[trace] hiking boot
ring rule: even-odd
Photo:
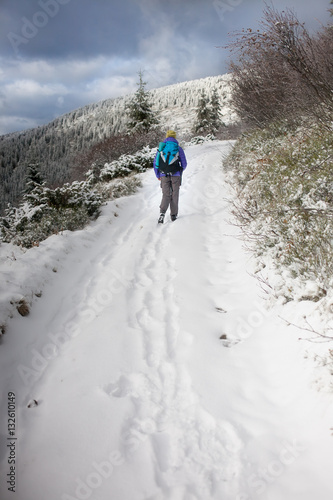
[[[162,223],[163,225],[164,221],[164,218],[165,214],[163,213],[161,213],[158,220],[158,223]]]
[[[177,215],[171,215],[171,221],[175,221],[177,219]]]

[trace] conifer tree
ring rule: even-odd
[[[197,120],[194,129],[196,133],[207,133],[210,131],[211,111],[209,107],[209,100],[206,94],[204,89],[202,89],[199,100],[198,105],[196,112],[197,116]]]
[[[221,127],[223,125],[221,121],[221,106],[219,97],[216,88],[214,88],[211,98],[210,102],[211,112],[210,120],[211,130],[212,133],[216,133]]]
[[[130,131],[135,132],[148,132],[152,126],[157,124],[158,120],[155,113],[153,112],[149,94],[145,89],[147,82],[143,82],[143,74],[141,70],[139,73],[139,79],[138,88],[129,106],[128,116],[130,120],[128,124]]]
[[[28,170],[26,180],[26,186],[24,191],[23,200],[33,206],[43,205],[47,204],[47,199],[45,193],[45,182],[40,172],[39,165],[36,163],[29,163]]]
[[[197,109],[197,120],[194,129],[195,133],[211,134],[215,133],[221,128],[222,124],[220,116],[221,112],[221,106],[218,94],[216,88],[214,88],[210,101],[203,88],[202,89]]]
[[[24,192],[26,194],[28,194],[32,192],[38,184],[40,186],[44,184],[44,181],[42,176],[40,172],[39,165],[38,163],[30,163],[28,166],[26,180],[26,186]]]

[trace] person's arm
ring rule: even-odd
[[[185,170],[186,166],[187,166],[187,162],[185,154],[182,148],[180,146],[179,148],[179,155],[182,169]]]
[[[158,180],[160,180],[160,173],[158,167],[157,168],[156,163],[157,157],[159,153],[159,151],[158,151],[155,156],[153,163],[153,166],[155,174]]]

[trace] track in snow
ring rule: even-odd
[[[38,367],[37,354],[56,348],[35,379],[29,379],[20,392],[22,404],[20,411],[20,494],[14,500],[67,500],[91,498],[95,500],[255,500],[263,492],[271,500],[281,500],[292,477],[307,474],[305,435],[311,412],[303,427],[298,425],[305,407],[294,408],[295,389],[289,380],[291,372],[298,379],[304,374],[292,370],[295,360],[295,350],[285,354],[281,350],[276,328],[258,298],[254,280],[247,275],[245,257],[239,241],[232,236],[221,163],[230,145],[218,142],[190,148],[186,151],[189,163],[181,190],[179,220],[157,226],[161,192],[152,172],[144,175],[144,186],[137,195],[109,204],[96,226],[73,237],[73,249],[59,265],[59,271],[28,319],[19,318],[12,321],[10,334],[14,340],[24,328],[26,346],[24,365]],[[274,471],[264,479],[257,472],[288,448],[294,446],[294,460],[274,477]],[[19,387],[23,383],[8,362],[8,385]],[[296,491],[302,492],[302,500],[313,500],[311,486],[305,481]],[[28,411],[25,405],[32,397],[41,403]],[[228,335],[226,340],[219,340],[222,334]],[[325,479],[314,479],[314,485]],[[276,360],[271,359],[275,348]]]

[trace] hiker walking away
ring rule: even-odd
[[[160,142],[159,147],[154,160],[154,169],[156,177],[161,182],[162,194],[162,200],[160,206],[160,215],[157,223],[163,223],[166,211],[170,207],[171,220],[175,221],[178,215],[179,191],[181,184],[183,171],[187,165],[187,161],[183,150],[176,139],[176,132],[172,130],[168,130],[166,134],[166,139],[162,142]]]

